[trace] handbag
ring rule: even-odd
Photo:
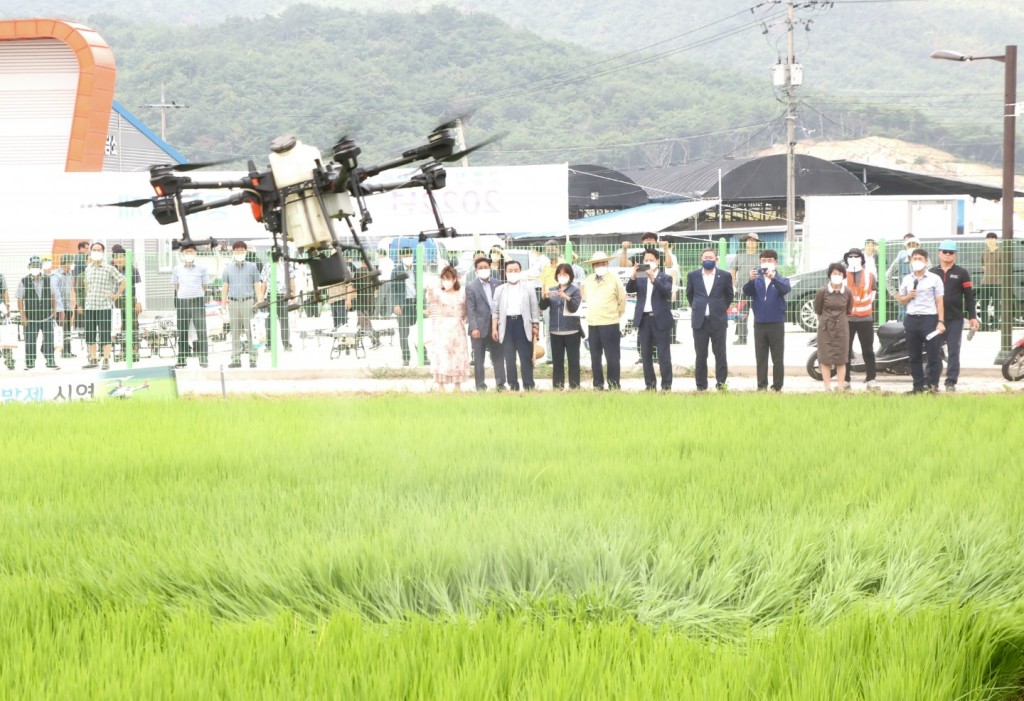
[[[11,323],[9,319],[0,325],[0,348],[17,348],[19,341],[19,332],[18,325]]]
[[[535,366],[538,360],[543,359],[546,353],[545,347],[543,342],[539,339],[533,341],[533,362]]]

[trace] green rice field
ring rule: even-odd
[[[1020,426],[1024,400],[1015,395],[904,397],[746,394],[687,396],[585,392],[565,395],[452,395],[0,406],[0,699],[621,699],[1024,699],[1024,467]]]

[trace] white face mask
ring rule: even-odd
[[[848,261],[848,268],[849,272],[859,272],[862,268],[861,262],[855,258]]]
[[[46,261],[44,261],[42,265],[42,270],[51,270],[52,268],[52,262]]]
[[[104,252],[100,251],[90,251],[90,257],[92,261],[102,261],[104,258]]]
[[[447,279],[443,279],[441,283],[442,288],[447,291],[452,289],[454,285],[454,281]]]
[[[183,255],[183,260],[187,263],[191,263],[195,261],[196,255],[194,254],[187,254]]]
[[[766,271],[774,271],[776,268],[776,264],[773,262],[766,262],[761,264],[762,268]]]
[[[402,262],[405,267],[412,267],[413,263],[413,258],[409,257],[405,257],[407,258],[402,258]]]
[[[927,264],[923,261],[918,260],[911,262],[911,268],[916,272],[921,271],[925,269]]]
[[[477,269],[476,274],[479,279],[484,281],[489,280],[491,274],[491,270],[489,269]]]
[[[235,261],[240,263],[245,261],[246,255],[245,253],[236,253],[232,256],[234,260]]]
[[[38,276],[42,274],[42,269],[33,267],[28,269],[29,274],[34,276]]]
[[[515,284],[519,282],[521,276],[521,272],[517,271],[510,271],[506,273],[506,279],[508,283]]]
[[[569,276],[565,275],[560,275],[562,276],[558,276],[557,280],[560,285],[568,285],[570,281],[570,280]]]
[[[831,274],[830,279],[832,284],[837,286],[842,284],[844,277],[840,274]]]
[[[608,268],[602,265],[603,266],[595,266],[594,271],[595,275],[599,277],[603,277],[607,272]]]

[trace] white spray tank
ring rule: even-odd
[[[309,189],[287,195],[282,206],[282,216],[288,240],[293,242],[299,249],[319,248],[332,242],[330,229],[313,190]],[[269,160],[276,186],[279,190],[311,179],[322,156],[316,147],[303,144],[293,135],[282,135],[272,142]],[[325,203],[327,207],[331,206],[331,198],[327,197]]]

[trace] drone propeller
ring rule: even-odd
[[[223,159],[223,160],[177,164],[158,164],[149,167],[151,173],[160,170],[164,170],[178,172],[186,172],[225,164],[233,162],[239,159]]]
[[[435,160],[440,163],[457,161],[470,154],[503,138],[506,134],[500,134],[491,137],[477,144],[458,152],[453,153],[448,156]]]
[[[107,203],[94,205],[98,207],[122,207],[135,208],[152,203],[154,198],[146,198],[114,203]]]

